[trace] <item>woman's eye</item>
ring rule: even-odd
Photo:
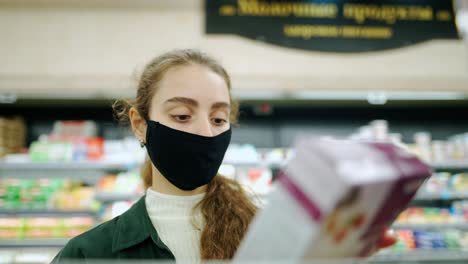
[[[172,117],[178,121],[185,122],[183,121],[188,121],[190,118],[190,116],[188,115],[173,115]]]
[[[222,125],[227,122],[225,119],[218,118],[214,118],[213,121],[216,125]]]

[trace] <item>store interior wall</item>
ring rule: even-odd
[[[8,92],[23,96],[47,97],[60,96],[92,98],[103,98],[134,95],[135,79],[141,69],[151,58],[168,50],[189,47],[205,50],[221,61],[231,73],[236,93],[250,92],[255,90],[288,92],[300,90],[439,90],[468,91],[468,54],[461,40],[435,40],[403,48],[381,52],[372,52],[352,55],[306,51],[280,47],[231,35],[205,35],[204,30],[203,1],[165,1],[121,0],[116,2],[92,0],[84,1],[57,1],[1,0],[0,5],[0,59],[0,93]]]

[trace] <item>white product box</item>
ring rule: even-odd
[[[385,230],[412,199],[419,187],[431,174],[431,169],[416,157],[397,146],[387,143],[368,143],[325,139],[303,139],[298,141],[295,147],[296,154],[283,169],[275,183],[275,189],[270,195],[268,205],[260,211],[252,223],[236,255],[236,260],[247,261],[272,260],[302,260],[306,259],[364,257],[375,250]]]

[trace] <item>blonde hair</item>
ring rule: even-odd
[[[204,217],[205,225],[201,237],[201,259],[229,259],[233,257],[248,227],[256,212],[257,208],[251,201],[243,189],[236,181],[217,175],[208,185],[207,192],[204,198],[195,208],[200,208]],[[169,69],[180,66],[195,65],[205,66],[224,79],[229,90],[231,110],[230,120],[231,124],[237,123],[239,108],[237,101],[233,100],[231,93],[231,80],[225,69],[215,60],[206,54],[192,49],[184,49],[169,52],[155,58],[147,64],[138,83],[136,99],[132,101],[120,99],[113,104],[114,114],[117,119],[123,123],[129,123],[129,111],[131,107],[135,107],[142,117],[148,120],[152,99],[164,75]],[[142,167],[141,174],[146,189],[152,185],[152,162],[148,159]]]

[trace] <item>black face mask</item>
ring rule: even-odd
[[[150,158],[155,166],[167,180],[180,189],[185,190],[193,190],[208,183],[215,177],[222,162],[231,138],[231,129],[213,137],[207,137],[189,133],[170,128],[152,120],[147,120],[146,147]]]

